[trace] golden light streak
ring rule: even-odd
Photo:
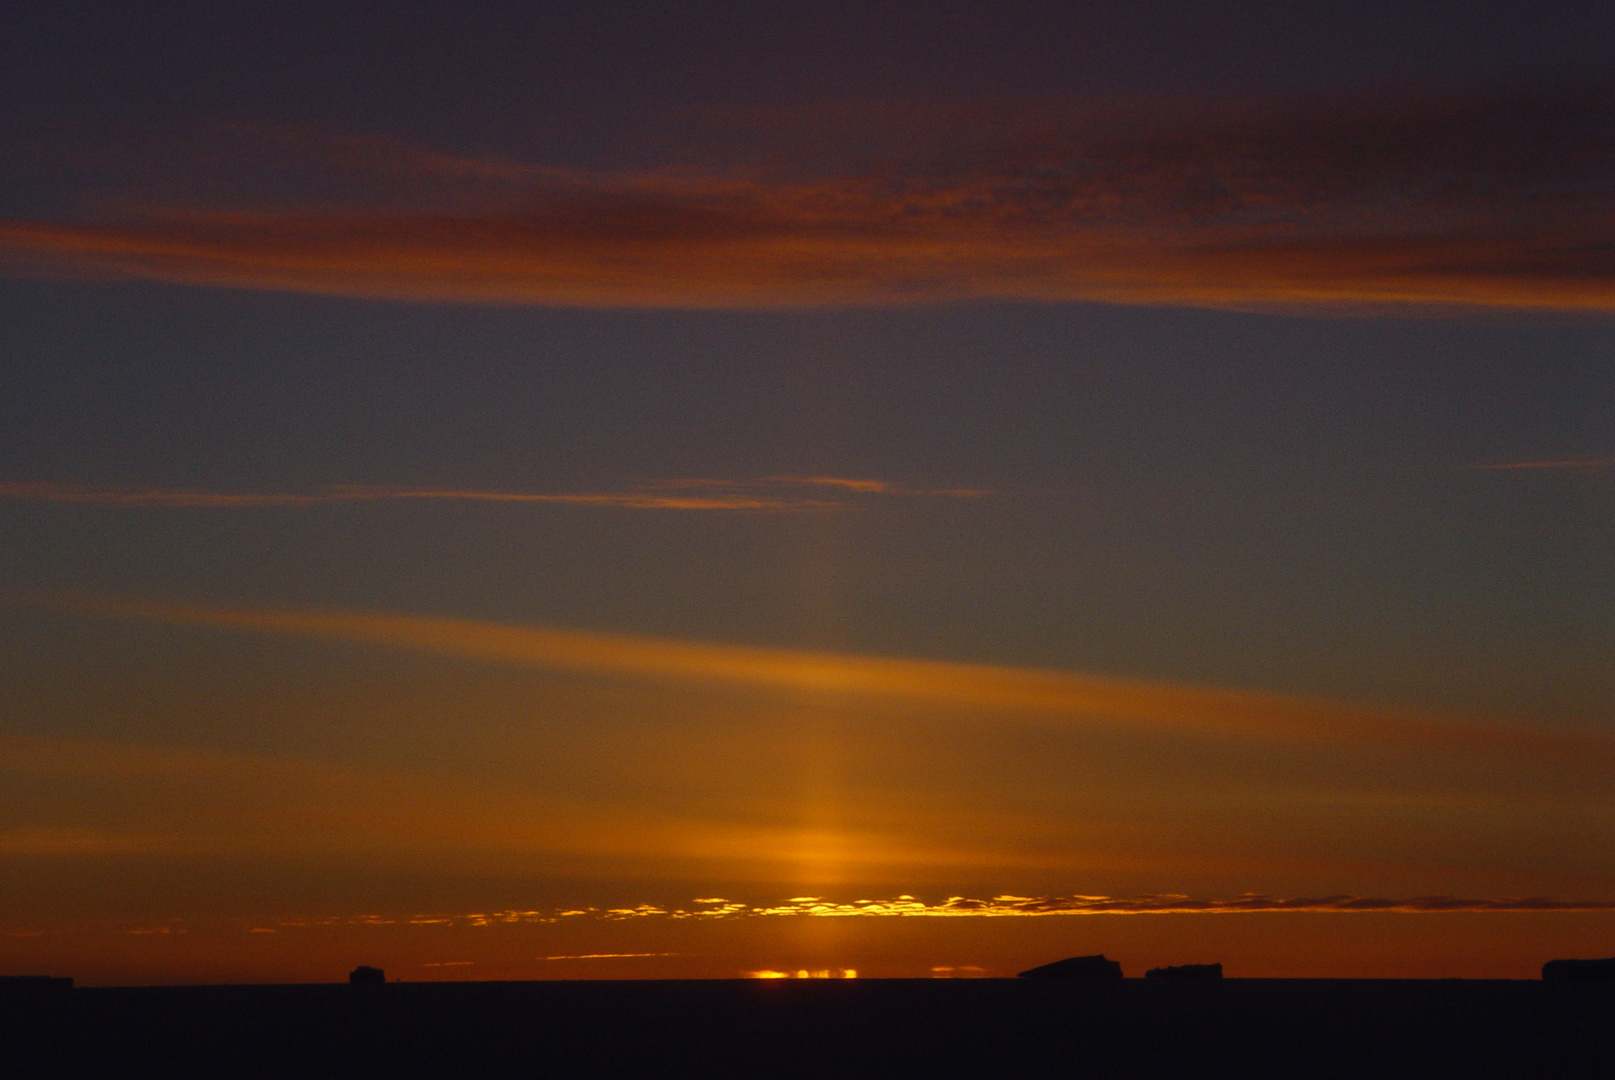
[[[942,661],[899,659],[751,646],[708,643],[401,614],[309,609],[253,609],[126,599],[44,596],[35,602],[91,614],[248,631],[271,632],[420,651],[450,657],[587,673],[915,702],[1003,716],[1052,717],[1072,722],[1304,743],[1353,744],[1405,751],[1460,753],[1502,760],[1545,759],[1585,767],[1607,767],[1615,758],[1615,739],[1593,732],[1464,721],[1390,709],[1275,694],[1142,681],[1064,671]]]
[[[566,960],[604,959],[666,957],[678,956],[682,954],[671,952],[640,952],[622,953],[595,953],[564,955],[553,955],[536,958],[548,961]]]

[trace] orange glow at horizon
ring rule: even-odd
[[[1614,909],[1607,861],[1609,744],[1591,731],[1464,721],[1368,706],[1048,670],[719,644],[384,613],[55,598],[45,604],[113,631],[109,618],[176,626],[174,640],[252,656],[273,683],[288,657],[247,634],[380,647],[352,657],[357,697],[289,698],[275,709],[393,746],[430,734],[432,755],[412,758],[287,742],[275,749],[0,734],[0,783],[30,793],[30,817],[0,827],[0,859],[79,865],[111,882],[169,865],[327,867],[352,863],[381,876],[438,867],[482,880],[522,880],[538,872],[616,882],[609,891],[483,907],[375,905],[353,915],[332,904],[252,911],[224,930],[210,930],[204,897],[188,918],[55,916],[41,909],[0,922],[17,955],[91,956],[81,969],[111,980],[159,955],[177,971],[204,971],[187,951],[205,939],[255,972],[277,971],[273,942],[305,979],[326,935],[385,931],[423,977],[732,977],[750,971],[931,975],[931,966],[1012,973],[1020,952],[924,954],[909,968],[871,946],[836,951],[877,924],[899,941],[953,940],[943,926],[1044,926],[1042,941],[1147,939],[1110,924],[1219,924],[1190,936],[1255,949],[1244,922],[1335,920],[1344,936],[1379,934],[1386,918],[1427,924],[1431,947],[1462,937],[1461,919],[1518,919],[1518,926],[1604,925]],[[1538,839],[1573,814],[1581,847],[1562,844],[1545,872]],[[640,880],[694,882],[683,905],[621,885]],[[1018,772],[1014,792],[979,774],[985,746]],[[1312,973],[1393,970],[1331,952]],[[1529,957],[1515,956],[1463,971],[1518,971]],[[82,951],[116,939],[119,968]],[[1441,952],[1395,971],[1442,971]],[[526,686],[507,707],[482,689]],[[1036,784],[1049,754],[1064,754],[1058,771]],[[1266,957],[1257,970],[1284,973],[1283,957]],[[444,714],[413,712],[422,694]],[[714,942],[750,942],[713,958]],[[475,733],[516,741],[469,745]],[[249,701],[252,684],[223,683]]]
[[[1140,1000],[1189,994],[1214,963],[1235,979],[1538,979],[1547,960],[1615,954],[1615,66],[1615,4],[1149,3],[599,5],[558,3],[154,5],[37,2],[3,25],[0,105],[0,1013],[10,975],[59,975],[83,985],[546,982],[380,995],[523,998],[615,1005],[646,994],[674,1003],[640,1019],[653,1055],[680,1039],[692,1008],[722,1029],[698,1042],[716,1064],[788,1061],[743,1030],[736,1007],[811,1050],[828,1000],[973,999],[956,1018],[921,1002],[922,1052],[904,1050],[873,1011],[845,1023],[856,1060],[967,1062],[951,1045],[1001,1004],[1066,992],[1041,981],[944,985],[1105,953]],[[220,997],[211,991],[80,995],[76,1002]],[[724,980],[645,991],[584,980]],[[568,1051],[529,1031],[535,1068]],[[984,1049],[985,1073],[1019,1054],[1013,1041]],[[635,1055],[595,1038],[579,1062]]]

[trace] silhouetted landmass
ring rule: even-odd
[[[348,980],[351,985],[372,985],[385,983],[385,975],[382,969],[361,965],[349,973]]]
[[[1615,982],[1615,957],[1604,959],[1563,959],[1550,961],[1543,965],[1542,976],[1544,981],[1584,981]]]
[[[70,977],[40,976],[0,976],[0,995],[48,993],[58,993],[71,990],[74,985],[74,979]]]
[[[1154,979],[1221,979],[1223,975],[1221,962],[1210,964],[1191,964],[1161,967],[1148,970],[1144,977]]]
[[[485,1080],[639,1080],[684,1076],[710,1080],[896,1080],[917,1076],[930,1080],[1179,1080],[1184,1077],[1237,1077],[1241,1080],[1527,1080],[1607,1076],[1615,1050],[1615,985],[1493,980],[1079,980],[1045,979],[390,983],[357,993],[348,985],[78,988],[69,993],[23,995],[0,1004],[0,1078],[7,1080],[144,1080],[410,1080],[421,1077]]]
[[[1068,958],[1020,972],[1018,978],[1047,979],[1120,980],[1124,976],[1119,962],[1107,959],[1103,954]]]

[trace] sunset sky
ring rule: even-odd
[[[1615,954],[1615,559],[1615,8],[1606,3],[1265,2],[185,4],[58,1],[7,14],[0,40],[0,974],[70,974],[86,984],[333,980],[363,962],[403,979],[1002,975],[1067,955],[1106,952],[1134,976],[1157,964],[1221,961],[1231,976],[1532,976],[1547,958]]]

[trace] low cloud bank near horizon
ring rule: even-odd
[[[1230,898],[1198,898],[1177,894],[1151,894],[1133,897],[1087,896],[1024,897],[1009,895],[987,898],[954,896],[933,904],[908,895],[880,900],[835,901],[819,897],[798,897],[754,904],[718,898],[696,899],[686,906],[668,906],[652,903],[606,907],[536,909],[457,914],[436,913],[397,918],[376,915],[283,921],[279,926],[399,925],[479,927],[533,922],[550,923],[573,919],[617,921],[647,918],[714,920],[783,917],[842,918],[916,917],[967,918],[1085,915],[1314,913],[1378,913],[1411,914],[1474,912],[1615,912],[1615,899],[1563,900],[1541,897],[1466,898],[1446,895],[1399,898],[1366,897],[1348,894],[1317,897],[1276,897],[1253,893]]]
[[[749,903],[718,898],[697,899],[680,906],[646,902],[613,906],[557,907],[466,912],[423,912],[416,914],[304,915],[267,920],[251,932],[266,933],[349,927],[387,927],[435,929],[470,929],[579,922],[617,922],[651,920],[708,922],[784,918],[1006,918],[1066,916],[1328,914],[1390,914],[1413,915],[1473,913],[1553,914],[1613,912],[1615,899],[1564,900],[1546,897],[1465,897],[1442,895],[1395,898],[1346,894],[1312,897],[1280,897],[1251,893],[1229,898],[1194,897],[1178,894],[1149,894],[1130,897],[1074,896],[970,898],[956,895],[932,904],[908,895],[890,898],[840,901],[811,896]],[[681,955],[673,952],[616,952],[536,957],[547,961]],[[122,931],[129,934],[185,933],[188,920],[176,917],[158,928],[142,924]],[[12,930],[12,937],[29,932]]]
[[[83,211],[0,221],[0,264],[19,274],[112,278],[400,300],[598,307],[779,308],[1003,300],[1342,310],[1439,307],[1615,312],[1615,93],[1598,89],[1422,95],[1305,105],[1234,104],[1166,109],[1046,101],[868,110],[878,119],[835,124],[818,115],[734,116],[731,142],[760,144],[750,161],[696,142],[663,164],[611,170],[534,165],[493,155],[461,156],[377,137],[290,130],[231,135],[216,152],[318,177],[314,190],[343,192],[313,202],[252,180],[201,188],[171,179],[86,191]]]
[[[415,925],[485,926],[521,922],[549,922],[576,918],[614,921],[643,918],[694,919],[733,919],[770,917],[1011,917],[1064,915],[1322,913],[1577,912],[1615,911],[1615,899],[1560,900],[1542,897],[1465,898],[1447,895],[1398,898],[1369,897],[1347,894],[1316,897],[1276,897],[1252,893],[1230,898],[1199,898],[1178,894],[1153,894],[1131,897],[1091,896],[1026,897],[1010,895],[985,898],[954,896],[933,904],[908,895],[879,900],[838,901],[819,897],[798,897],[754,904],[720,898],[695,899],[687,906],[667,906],[649,903],[611,907],[566,908],[453,915],[436,914],[398,920],[364,916],[366,924],[403,922]],[[284,925],[330,925],[317,920]]]

